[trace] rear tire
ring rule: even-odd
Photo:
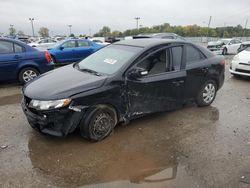
[[[209,106],[214,100],[216,96],[217,90],[217,85],[215,81],[211,80],[210,80],[206,82],[202,87],[198,94],[196,101],[197,105],[201,107],[205,106]]]
[[[38,70],[32,67],[27,67],[23,69],[19,72],[18,77],[18,79],[21,84],[24,84],[30,81],[38,76],[40,75],[38,74],[40,74]]]
[[[56,63],[56,61],[55,57],[51,55],[51,56],[53,63]]]
[[[112,108],[108,106],[104,105],[99,105],[93,108],[88,111],[87,111],[86,115],[82,120],[80,124],[80,130],[82,137],[95,142],[102,140],[108,136],[113,132],[114,128],[117,123],[117,115],[116,111]]]

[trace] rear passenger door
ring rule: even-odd
[[[205,82],[206,81],[206,77],[208,73],[209,69],[209,65],[206,57],[199,49],[192,45],[185,45],[185,58],[187,77],[185,89],[185,98],[188,99],[196,97],[200,89]]]
[[[12,42],[8,41],[0,40],[0,81],[2,81],[13,80],[17,78],[18,66],[18,65],[23,57],[23,48],[20,46]]]

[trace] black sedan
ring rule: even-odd
[[[208,106],[213,102],[216,96],[216,92],[223,86],[224,79],[225,62],[223,56],[217,56],[204,48],[188,42],[159,39],[139,39],[137,40],[127,40],[112,44],[96,52],[80,62],[54,70],[43,75],[39,78],[26,85],[23,89],[24,95],[22,105],[24,111],[31,126],[35,129],[43,133],[56,136],[65,136],[79,127],[83,137],[93,141],[99,141],[110,135],[114,128],[119,122],[123,122],[127,123],[131,120],[151,113],[172,110],[182,107],[187,102],[191,101],[196,102],[198,106]]]

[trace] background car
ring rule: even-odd
[[[218,41],[215,41],[209,42],[207,48],[211,51],[219,55],[236,54],[237,54],[239,48],[242,42],[240,40],[236,39],[222,39]]]
[[[39,40],[35,42],[34,42],[27,44],[33,47],[48,47],[46,46],[50,47],[50,46],[55,44],[57,41],[52,39],[43,39]]]
[[[246,76],[250,77],[250,46],[243,51],[236,55],[233,59],[230,65],[230,67],[229,71],[230,71],[232,75],[239,76]]]
[[[90,38],[88,39],[100,45],[108,45],[111,43],[105,42],[105,37],[92,37],[94,38]]]
[[[53,64],[52,59],[48,51],[44,52],[41,52],[20,41],[12,39],[0,38],[0,81],[18,81],[21,83],[25,83],[31,80],[41,74],[53,69]]]
[[[241,43],[240,47],[238,49],[238,53],[239,53],[249,47],[250,47],[250,41],[246,41],[246,42]]]
[[[186,40],[182,37],[174,33],[153,33],[149,34],[140,34],[136,36],[133,36],[133,39],[149,38],[155,38],[170,39],[177,40],[181,40],[185,41]]]
[[[50,53],[54,63],[62,64],[63,63],[70,63],[79,61],[85,58],[99,49],[103,47],[103,45],[96,44],[96,43],[86,39],[69,39],[58,43],[53,48],[49,49],[49,53]]]

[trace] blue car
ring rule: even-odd
[[[53,60],[50,55],[48,51],[42,52],[29,46],[22,42],[17,40],[4,38],[0,38],[0,82],[11,81],[18,81],[22,84],[28,82],[40,74],[44,73],[53,69],[54,67]]]
[[[99,49],[103,47],[103,45],[96,44],[96,43],[86,39],[69,39],[58,43],[52,48],[50,49],[48,49],[53,59],[54,63],[62,64],[66,63],[70,63],[79,61],[85,58]]]

